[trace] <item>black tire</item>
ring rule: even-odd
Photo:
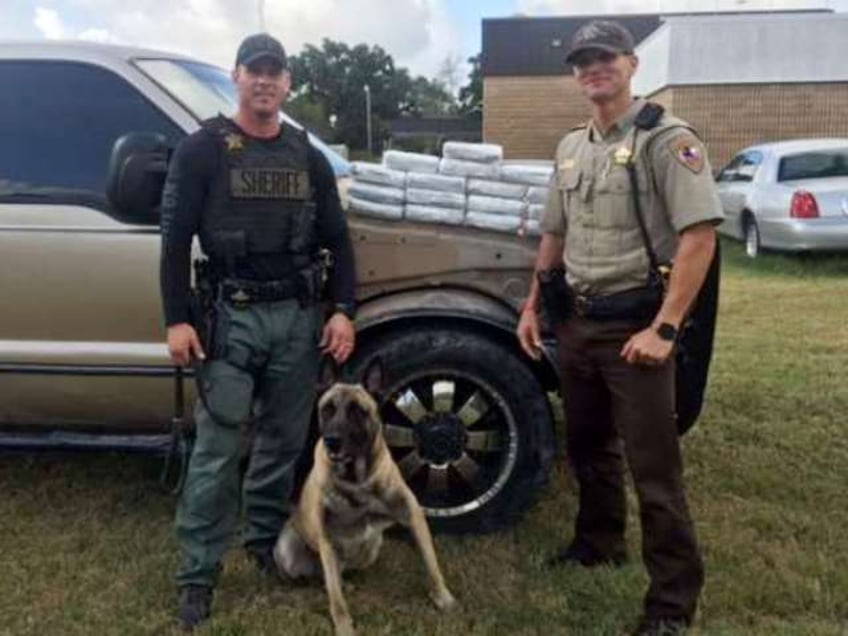
[[[744,240],[745,248],[745,252],[748,257],[753,259],[758,257],[762,251],[760,233],[755,217],[750,213],[746,215],[743,227]]]
[[[508,348],[484,336],[460,328],[415,326],[385,334],[372,342],[364,343],[350,369],[357,378],[371,360],[378,356],[384,364],[384,391],[380,398],[386,437],[393,455],[428,516],[432,528],[441,532],[490,532],[513,524],[531,503],[539,489],[546,484],[555,452],[553,418],[546,394],[526,363]]]

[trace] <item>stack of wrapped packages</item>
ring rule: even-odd
[[[354,180],[348,191],[350,208],[360,214],[386,218],[469,226],[511,233],[538,235],[539,223],[553,170],[552,162],[503,162],[503,147],[494,144],[445,142],[441,159],[434,156],[390,150],[384,154],[382,164],[353,162]]]

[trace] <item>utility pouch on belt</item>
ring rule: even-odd
[[[565,322],[571,317],[574,307],[574,294],[572,289],[565,279],[565,268],[560,266],[546,270],[542,270],[537,273],[542,304],[549,321],[552,325]]]

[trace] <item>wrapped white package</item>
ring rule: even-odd
[[[543,163],[538,164],[502,164],[500,167],[501,177],[504,182],[519,183],[537,186],[548,186],[553,174],[553,164]]]
[[[408,188],[443,191],[461,194],[465,194],[465,179],[461,177],[410,172],[406,173],[406,184]]]
[[[406,172],[388,169],[380,164],[364,162],[352,162],[352,170],[354,175],[358,181],[388,186],[398,188],[403,188],[406,183]]]
[[[505,183],[498,181],[494,181],[478,179],[468,179],[467,189],[468,195],[479,195],[506,198],[521,199],[525,197],[527,189],[526,185]]]
[[[404,201],[404,189],[394,188],[366,183],[356,180],[350,184],[348,191],[349,195],[358,199],[385,204],[402,204]]]
[[[360,213],[364,215],[395,219],[398,220],[402,219],[404,210],[403,205],[394,205],[375,203],[371,201],[359,199],[352,196],[348,198],[350,211]]]
[[[472,195],[468,197],[468,210],[488,214],[493,214],[519,216],[525,212],[527,204],[520,200],[481,196],[482,195]]]
[[[503,160],[503,147],[497,144],[473,143],[449,141],[443,144],[443,157],[453,159],[483,163],[495,163]]]
[[[404,207],[406,219],[412,221],[418,221],[434,223],[443,223],[455,225],[462,224],[464,217],[464,210],[458,209],[445,208],[434,206],[425,206],[407,203]]]
[[[466,225],[481,228],[509,232],[517,232],[521,224],[521,218],[517,216],[502,215],[496,214],[488,214],[476,212],[468,212],[465,218]]]
[[[447,158],[443,158],[439,165],[439,173],[465,177],[475,177],[496,180],[500,178],[500,163],[495,163],[487,164],[468,161],[463,161]]]
[[[528,207],[528,211],[527,218],[533,220],[537,221],[541,219],[545,209],[545,205],[541,204],[529,204]]]
[[[465,195],[449,192],[408,188],[406,191],[406,202],[419,205],[461,209],[465,208],[466,200]]]
[[[439,165],[439,158],[434,156],[393,150],[388,150],[383,155],[383,165],[390,169],[408,172],[437,173]]]
[[[546,203],[549,190],[547,187],[536,186],[532,186],[527,188],[527,201],[531,204],[542,204]]]

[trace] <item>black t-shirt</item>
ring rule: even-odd
[[[217,170],[222,151],[220,141],[213,132],[202,128],[182,141],[173,154],[163,192],[161,220],[162,243],[160,281],[166,325],[188,322],[191,255],[191,243],[199,228],[211,183],[217,176]],[[310,145],[308,151],[309,179],[313,185],[319,246],[332,250],[335,261],[328,284],[330,301],[353,306],[356,275],[353,253],[345,216],[340,204],[334,172],[329,162],[320,151]],[[288,261],[281,255],[255,255],[240,264],[236,276],[257,280],[272,280],[287,275]],[[292,134],[288,126],[283,125],[279,135]],[[274,143],[272,138],[264,143]]]

